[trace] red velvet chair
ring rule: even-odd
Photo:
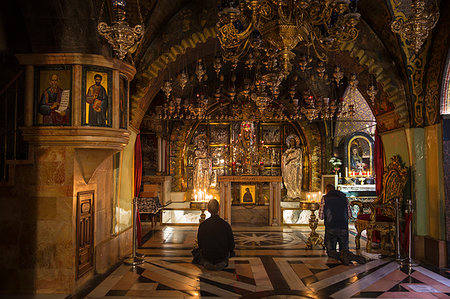
[[[355,223],[355,227],[357,231],[357,235],[355,238],[356,248],[360,250],[360,239],[362,231],[366,230],[367,236],[367,241],[366,248],[367,252],[371,252],[372,248],[373,234],[374,231],[379,231],[381,239],[381,248],[395,253],[395,227],[396,219],[395,202],[397,198],[400,202],[403,198],[403,193],[407,178],[407,169],[402,162],[400,156],[397,155],[391,158],[391,162],[383,174],[382,192],[373,203],[365,203],[356,200],[351,203],[351,206],[358,205],[359,211]],[[365,213],[367,210],[370,212]]]

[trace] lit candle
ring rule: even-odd
[[[307,200],[309,203],[310,199],[310,194],[308,194],[307,196]]]

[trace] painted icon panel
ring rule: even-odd
[[[50,67],[37,67],[35,74],[35,112],[34,117],[35,121],[35,125],[62,126],[67,125],[71,125],[71,107],[72,71],[71,66],[52,66]]]
[[[129,84],[127,79],[126,77],[121,75],[120,77],[119,84],[119,110],[120,108],[119,117],[119,127],[122,129],[127,129],[128,127],[128,121],[127,123],[128,117],[128,88]]]
[[[112,81],[111,71],[104,69],[100,69],[83,68],[83,84],[82,88],[83,92],[82,117],[82,124],[92,126],[106,126],[111,127],[111,103]]]

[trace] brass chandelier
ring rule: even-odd
[[[317,58],[323,61],[327,61],[327,52],[337,50],[342,43],[355,40],[358,35],[358,31],[355,27],[359,20],[360,14],[356,12],[356,0],[253,0],[221,0],[219,7],[218,36],[223,52],[224,60],[235,62],[245,56],[250,49],[264,49],[266,55],[273,59],[277,59],[280,64],[284,78],[288,75],[292,68],[292,61],[295,56],[292,50],[299,44],[308,48],[312,48]]]
[[[216,76],[207,76],[207,68],[200,58],[190,72],[186,69],[164,82],[161,89],[166,97],[157,117],[162,120],[251,120],[268,119],[276,121],[301,120],[313,121],[318,120],[330,120],[340,117],[352,119],[356,111],[354,105],[343,105],[343,99],[336,93],[336,89],[344,84],[344,77],[348,78],[348,85],[355,91],[358,87],[359,80],[356,73],[352,73],[345,76],[343,69],[336,64],[331,70],[321,61],[314,65],[311,58],[300,56],[295,61],[296,65],[301,65],[300,73],[293,75],[289,82],[281,83],[279,73],[275,72],[266,72],[263,62],[251,63],[247,60],[238,73],[235,67],[231,64],[228,73],[221,58],[217,56],[212,62],[212,69],[209,74],[216,72]],[[373,102],[378,92],[374,77],[368,87],[368,92]],[[311,80],[309,86],[305,89],[298,86],[302,80]],[[328,87],[323,90],[317,90],[317,84]],[[238,80],[238,76],[244,77]]]
[[[104,37],[112,46],[115,54],[119,59],[123,60],[132,47],[138,42],[144,33],[144,29],[142,17],[140,10],[139,2],[137,3],[141,25],[137,25],[133,28],[125,21],[126,17],[126,0],[113,0],[112,2],[114,18],[113,24],[110,26],[104,22],[99,22],[97,29],[100,35]],[[102,4],[100,15],[101,16],[103,12],[104,2]]]
[[[414,50],[416,54],[419,52],[424,42],[427,38],[430,32],[436,25],[439,18],[439,12],[432,13],[425,10],[425,0],[414,0],[411,4],[411,8],[413,12],[410,18],[406,20],[402,19],[397,19],[392,22],[391,26],[392,32],[399,34],[403,38],[409,41],[411,46]]]

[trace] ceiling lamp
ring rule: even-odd
[[[292,61],[295,55],[292,51],[299,44],[308,48],[312,48],[316,56],[323,61],[327,60],[327,51],[337,50],[342,43],[355,40],[358,35],[358,31],[354,26],[359,22],[360,14],[356,12],[356,0],[249,0],[221,0],[219,7],[218,36],[223,52],[224,59],[230,61],[236,61],[246,54],[250,48],[255,49],[264,49],[271,57],[277,59],[285,74],[289,74],[292,67]]]
[[[136,25],[134,28],[130,27],[126,21],[126,0],[113,0],[112,2],[114,17],[113,24],[110,26],[104,22],[99,22],[97,29],[100,35],[104,37],[112,46],[115,54],[118,58],[122,60],[134,45],[139,41],[143,34],[144,28],[139,3],[137,3],[141,25]],[[101,8],[100,16],[102,15],[104,6],[104,1]]]
[[[425,10],[425,0],[414,0],[411,4],[411,8],[414,13],[406,21],[402,18],[397,19],[392,22],[391,28],[394,33],[400,34],[401,37],[409,41],[411,46],[414,50],[416,54],[418,53],[428,36],[430,31],[435,27],[439,18],[439,12],[432,13]]]

